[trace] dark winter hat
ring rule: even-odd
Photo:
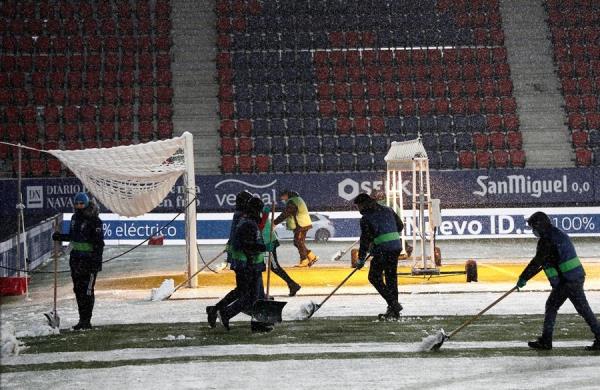
[[[73,203],[75,204],[79,203],[83,203],[85,207],[88,207],[90,202],[90,200],[88,196],[85,192],[79,192],[74,196]]]
[[[248,201],[249,200],[254,196],[248,191],[247,190],[243,190],[236,195],[236,208],[241,209],[243,209]]]
[[[256,215],[260,214],[262,212],[264,205],[263,201],[260,198],[256,197],[252,197],[247,201],[246,206],[246,211],[249,213]]]
[[[358,205],[369,204],[375,202],[375,200],[365,193],[362,193],[357,196],[356,196],[354,200],[354,204]]]
[[[544,212],[538,211],[533,214],[527,219],[527,223],[531,228],[539,231],[543,231],[552,225],[550,218]]]

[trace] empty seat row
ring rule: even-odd
[[[141,53],[137,55],[130,53],[121,55],[117,53],[109,53],[105,55],[95,54],[91,55],[53,56],[22,56],[2,55],[0,58],[0,66],[2,70],[6,72],[19,71],[23,72],[48,71],[63,72],[67,69],[73,71],[100,71],[102,70],[115,72],[120,70],[125,71],[133,71],[137,69],[147,69],[170,70],[171,58],[169,54],[165,53],[161,53],[154,55],[151,53]]]
[[[26,1],[8,0],[3,2],[2,7],[0,7],[0,15],[6,18],[11,19],[20,17],[26,19],[32,19],[38,16],[43,19],[56,15],[56,17],[65,18],[70,18],[74,17],[85,19],[92,17],[108,18],[115,15],[121,18],[127,18],[133,15],[140,17],[150,17],[154,12],[158,18],[168,18],[171,10],[170,0],[158,0],[155,2],[151,2],[144,0],[138,0],[133,2],[127,1],[76,2],[63,0],[55,1],[44,0],[36,1]]]
[[[513,85],[511,79],[501,79],[496,81],[490,80],[482,81],[452,81],[448,82],[438,81],[434,82],[418,81],[389,82],[319,83],[316,87],[316,95],[320,100],[353,99],[364,99],[445,98],[474,97],[488,99],[497,102],[499,97],[512,97]],[[293,102],[300,100],[314,100],[315,94],[315,87],[310,84],[286,84],[273,83],[269,84],[241,84],[234,86],[226,84],[221,84],[218,95],[220,100],[231,101],[267,100]],[[167,78],[162,82],[171,80]]]
[[[76,124],[82,122],[93,122],[97,120],[101,122],[111,122],[117,119],[121,121],[129,121],[136,117],[140,120],[152,120],[154,117],[162,120],[170,120],[172,116],[172,107],[168,104],[159,104],[156,108],[151,104],[141,104],[136,107],[129,105],[116,106],[110,105],[95,106],[91,105],[75,106],[73,105],[61,107],[54,106],[38,107],[27,106],[22,108],[11,106],[4,108],[0,108],[0,119],[2,119],[7,123],[34,123],[38,122],[51,123],[57,123],[61,121],[65,124]]]
[[[173,133],[173,125],[171,121],[167,120],[156,121],[150,120],[136,122],[123,122],[115,123],[115,122],[71,124],[61,126],[57,124],[50,124],[43,126],[38,126],[37,124],[17,125],[3,125],[0,129],[0,140],[5,139],[9,142],[14,143],[21,142],[56,141],[62,139],[66,141],[91,140],[98,138],[104,140],[108,140],[117,138],[122,140],[131,139],[137,128],[138,135],[140,139],[147,140],[151,139],[155,133],[161,138],[169,138]]]

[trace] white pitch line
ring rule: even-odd
[[[350,343],[304,344],[277,344],[273,345],[253,344],[218,345],[186,347],[142,348],[121,349],[106,351],[60,352],[33,354],[25,354],[3,358],[1,364],[5,366],[76,362],[124,361],[144,359],[154,359],[192,357],[200,357],[262,355],[266,356],[307,354],[312,355],[331,353],[414,353],[419,352],[420,343],[392,342],[382,343]],[[443,349],[454,350],[516,348],[528,348],[525,341],[492,341],[470,342],[456,342],[448,341],[443,345]],[[590,341],[580,340],[554,341],[554,348],[582,347],[591,344]]]

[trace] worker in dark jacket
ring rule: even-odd
[[[542,334],[537,340],[527,343],[531,348],[546,350],[552,349],[552,340],[554,327],[558,310],[568,298],[577,311],[584,319],[591,329],[595,337],[594,343],[585,349],[592,350],[600,350],[600,325],[589,305],[584,290],[585,272],[572,243],[568,235],[552,225],[550,218],[544,212],[535,212],[527,221],[535,236],[539,238],[535,255],[519,277],[517,284],[518,289],[524,287],[529,280],[543,269],[552,287],[552,290],[546,302],[544,323]]]
[[[364,193],[359,195],[353,200],[362,216],[360,223],[361,232],[357,268],[362,268],[366,261],[367,255],[370,251],[372,258],[368,278],[371,283],[388,304],[386,314],[380,314],[379,318],[383,320],[398,320],[402,307],[398,300],[397,269],[399,256],[402,249],[400,234],[403,228],[403,224],[398,216],[391,208],[378,204],[376,200]]]
[[[312,228],[312,224],[308,209],[305,202],[296,191],[284,190],[280,194],[280,200],[286,204],[285,208],[281,214],[274,220],[274,226],[286,220],[286,229],[293,231],[294,235],[294,245],[297,249],[300,257],[298,267],[310,267],[318,260],[318,256],[308,249],[305,244],[307,232]]]
[[[74,196],[74,205],[75,211],[71,219],[69,234],[62,234],[55,232],[52,237],[54,241],[71,241],[70,264],[71,273],[79,314],[79,322],[74,326],[73,330],[91,329],[91,320],[95,299],[94,290],[97,274],[102,268],[102,257],[104,245],[102,223],[99,217],[99,210],[95,203],[91,201],[86,193],[80,192]]]
[[[224,327],[229,331],[229,320],[241,312],[250,312],[253,305],[260,298],[259,289],[262,273],[265,269],[264,254],[266,250],[258,224],[264,203],[258,198],[254,197],[248,201],[243,214],[235,230],[231,243],[231,267],[236,276],[237,299],[232,302],[222,300],[214,307]],[[216,318],[209,315],[209,325],[214,328]]]
[[[240,221],[243,216],[248,202],[253,196],[249,191],[243,190],[236,195],[235,207],[232,219],[228,241],[226,245],[227,259],[227,263],[231,265],[232,255],[232,248],[231,244],[234,236],[235,231]],[[233,289],[217,304],[222,307],[226,307],[238,299],[238,289]],[[207,306],[206,311],[209,325],[214,328],[216,324],[218,310],[217,306]],[[258,288],[262,290],[262,284]]]

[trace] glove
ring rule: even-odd
[[[521,288],[522,288],[526,285],[527,281],[527,280],[521,277],[520,276],[517,282],[516,287],[520,289]]]
[[[58,232],[54,232],[52,235],[52,240],[55,241],[62,241],[62,234]]]
[[[356,264],[356,268],[358,269],[362,269],[364,266],[366,262],[366,258],[359,258]]]

